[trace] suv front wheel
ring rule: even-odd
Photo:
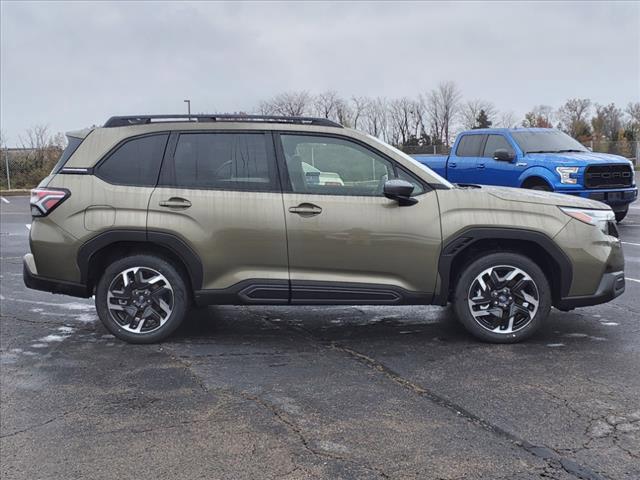
[[[183,277],[173,265],[160,257],[140,254],[123,258],[108,266],[98,283],[95,298],[97,313],[105,326],[114,336],[131,343],[152,343],[166,339],[182,322],[189,307],[187,285]]]
[[[464,269],[457,282],[454,297],[454,307],[459,319],[468,331],[481,340],[496,343],[515,343],[531,336],[548,316],[551,308],[551,293],[548,281],[541,269],[530,258],[514,253],[493,253],[471,263]]]

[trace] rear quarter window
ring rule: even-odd
[[[107,182],[112,184],[136,186],[156,186],[157,180],[169,134],[161,134],[134,138],[127,141],[110,154],[97,168],[96,175]]]
[[[85,139],[71,136],[67,136],[68,142],[66,147],[63,151],[58,161],[52,170],[51,174],[55,174],[59,172],[84,140]]]
[[[461,157],[477,157],[481,156],[481,150],[483,142],[485,135],[464,135],[460,140],[456,149],[456,156]]]

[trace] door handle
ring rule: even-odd
[[[481,164],[477,164],[477,168],[482,169],[486,168],[485,167],[485,164],[483,163],[479,163]]]
[[[322,212],[322,208],[316,205],[309,203],[303,203],[299,205],[289,208],[289,212],[297,214],[304,217],[308,217],[317,215]]]
[[[457,165],[457,163],[453,162],[452,164],[451,162],[447,165],[451,168],[455,168]]]
[[[163,207],[175,208],[180,209],[184,209],[188,208],[193,204],[188,200],[183,198],[177,197],[171,197],[173,198],[159,202],[159,205]]]

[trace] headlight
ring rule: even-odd
[[[579,167],[556,167],[556,170],[560,177],[561,183],[566,184],[577,184],[577,174],[579,170]]]
[[[615,221],[615,217],[614,213],[611,209],[605,210],[598,210],[574,208],[560,207],[561,210],[568,215],[580,221],[597,227],[606,234],[609,235],[609,229],[608,222],[612,222]]]

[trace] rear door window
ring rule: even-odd
[[[503,149],[506,150],[512,154],[515,155],[513,148],[505,137],[501,135],[489,135],[486,142],[483,156],[486,157],[493,158],[495,151],[499,149]]]
[[[477,157],[481,156],[481,150],[483,142],[485,135],[464,135],[460,140],[456,150],[456,156],[461,157]]]
[[[159,172],[169,134],[160,134],[134,138],[121,145],[102,162],[97,169],[96,175],[109,183],[120,185],[141,186],[156,186]]]
[[[228,133],[181,133],[178,139],[172,162],[168,162],[163,170],[160,183],[165,186],[174,186],[180,188],[240,190],[259,191],[272,191],[277,189],[277,179],[273,143],[270,135],[265,133]]]

